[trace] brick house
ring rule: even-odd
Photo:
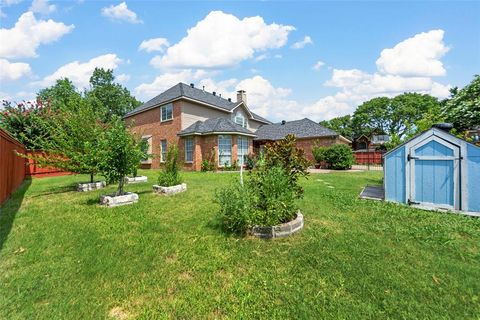
[[[214,92],[210,93],[196,87],[192,84],[179,83],[123,116],[125,121],[130,124],[133,132],[148,141],[149,151],[155,157],[142,162],[142,168],[160,168],[165,159],[168,146],[172,144],[177,144],[179,148],[179,158],[185,169],[199,171],[203,160],[208,160],[215,163],[219,169],[236,161],[239,165],[243,164],[247,155],[254,152],[254,146],[258,151],[266,142],[281,139],[290,132],[298,137],[298,144],[306,150],[307,156],[311,157],[311,147],[314,140],[326,145],[330,145],[334,143],[348,143],[349,141],[336,133],[308,119],[274,124],[268,120],[252,112],[247,105],[246,92],[241,90],[237,92],[237,100],[225,99]],[[277,132],[276,136],[271,134]]]

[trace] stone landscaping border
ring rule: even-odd
[[[88,183],[79,183],[77,186],[77,191],[80,192],[84,192],[94,190],[101,189],[106,187],[106,182],[104,181],[96,181],[98,182]]]
[[[115,196],[114,194],[110,195],[102,195],[100,198],[100,204],[107,207],[112,207],[132,204],[138,202],[139,197],[137,193],[127,192],[126,194],[119,196]]]
[[[299,210],[295,219],[289,222],[274,226],[255,226],[251,228],[251,235],[261,238],[277,238],[286,237],[291,235],[303,229],[304,223],[304,218],[302,213]]]
[[[153,190],[156,194],[157,193],[165,195],[172,195],[178,193],[183,192],[187,190],[187,185],[184,183],[175,186],[167,187],[157,185],[153,185]]]
[[[148,177],[146,176],[137,176],[135,177],[125,177],[125,183],[127,184],[131,184],[147,182],[148,181]]]

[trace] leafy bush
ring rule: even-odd
[[[329,165],[330,168],[337,170],[343,170],[350,169],[354,162],[354,158],[352,149],[348,145],[342,144],[336,144],[326,149],[325,155],[325,159]]]
[[[224,166],[224,170],[227,171],[234,171],[238,170],[239,167],[238,160],[234,160],[230,165],[229,162],[226,162]]]
[[[213,171],[216,169],[215,153],[215,149],[213,148],[212,148],[209,159],[204,159],[202,162],[201,166],[201,170],[202,172]]]
[[[298,184],[298,179],[303,176],[307,176],[310,163],[305,156],[304,150],[296,147],[296,138],[292,135],[288,135],[283,139],[266,145],[263,157],[260,167],[264,166],[264,167],[269,168],[279,166],[283,168],[290,178],[290,186],[296,193],[299,198],[303,195],[303,189]]]
[[[222,225],[225,231],[240,234],[244,234],[247,230],[255,225],[267,226],[271,226],[290,221],[294,218],[298,209],[295,203],[296,194],[290,187],[290,178],[283,168],[277,166],[260,171],[256,171],[248,176],[243,186],[237,181],[228,187],[218,190],[216,194],[216,202],[220,204],[220,214],[222,218]]]
[[[312,153],[316,163],[319,164],[325,161],[326,161],[326,156],[327,150],[328,148],[323,146],[319,146],[316,144],[315,144],[312,149]]]
[[[179,175],[178,158],[179,153],[177,144],[171,144],[168,148],[166,161],[164,169],[160,173],[158,179],[158,184],[161,186],[168,187],[181,184],[182,180],[180,174]]]
[[[308,162],[302,150],[296,148],[295,137],[289,136],[282,141],[276,142],[267,146],[266,151],[256,162],[254,169],[248,174],[243,185],[237,182],[229,187],[218,191],[216,195],[216,200],[220,205],[220,213],[224,230],[242,234],[255,225],[271,226],[290,221],[295,217],[298,209],[295,200],[303,197],[303,191],[298,182],[299,177],[307,175]]]
[[[255,154],[249,154],[246,156],[245,163],[245,168],[249,170],[253,169],[255,166],[258,159]]]

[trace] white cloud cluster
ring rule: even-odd
[[[59,39],[66,34],[73,30],[74,25],[66,25],[60,22],[56,22],[50,19],[48,20],[37,20],[32,12],[25,12],[20,17],[13,28],[9,29],[3,28],[0,29],[0,39],[2,39],[2,45],[0,45],[0,57],[7,58],[12,58],[33,57],[37,56],[36,51],[39,45],[53,42]]]
[[[240,19],[231,14],[227,14],[221,11],[212,11],[192,28],[187,31],[187,35],[177,43],[168,48],[164,55],[155,57],[150,61],[154,67],[163,68],[217,68],[235,65],[246,59],[252,58],[255,53],[284,46],[287,42],[289,33],[296,28],[292,26],[275,24],[266,24],[262,17],[258,16]]]
[[[156,51],[162,52],[164,51],[166,47],[171,46],[166,38],[153,38],[151,39],[142,41],[142,42],[139,47],[139,50],[143,50],[147,52],[151,52]]]
[[[102,15],[113,20],[123,21],[125,22],[134,24],[143,23],[143,21],[138,18],[136,13],[130,10],[127,5],[126,2],[122,2],[116,6],[112,5],[108,7],[102,8]]]
[[[47,76],[41,81],[37,83],[44,87],[54,84],[57,79],[66,78],[70,80],[79,88],[84,88],[88,87],[90,77],[96,67],[107,69],[116,69],[122,61],[116,54],[106,54],[90,59],[89,61],[82,63],[78,61],[74,61],[60,67],[53,73]]]
[[[56,11],[56,6],[52,4],[49,4],[48,0],[33,0],[31,5],[29,9],[31,12],[38,13],[46,15],[52,13]]]
[[[310,36],[305,36],[302,40],[294,43],[291,47],[293,49],[301,49],[305,47],[305,46],[309,44],[313,44],[313,42]]]
[[[320,99],[306,110],[324,119],[328,119],[350,113],[360,104],[375,97],[383,96],[392,97],[407,92],[414,92],[432,95],[439,98],[446,98],[449,94],[450,85],[444,85],[433,80],[433,76],[445,76],[446,72],[440,59],[449,49],[443,42],[444,30],[434,30],[418,34],[399,43],[392,48],[383,49],[376,63],[378,72],[367,73],[357,69],[333,69],[332,78],[325,82],[326,86],[338,88],[340,91],[335,94]]]
[[[25,76],[31,73],[31,69],[28,63],[10,63],[8,60],[4,59],[0,59],[0,80],[17,80],[24,76]]]
[[[382,73],[403,76],[424,76],[429,77],[446,75],[446,71],[440,59],[450,50],[443,42],[444,30],[432,30],[418,34],[399,43],[392,48],[384,49],[381,53],[379,58],[376,62],[377,68]]]

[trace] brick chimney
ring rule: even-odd
[[[240,91],[237,91],[237,103],[243,102],[246,106],[247,102],[246,91],[242,90],[238,90]]]

